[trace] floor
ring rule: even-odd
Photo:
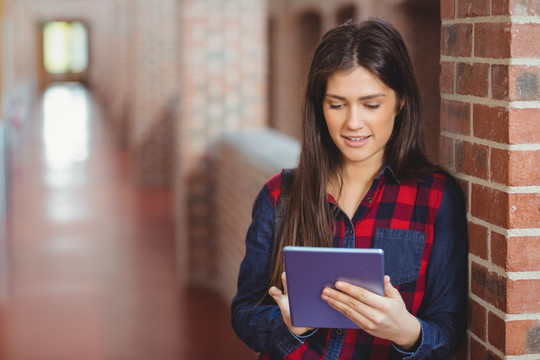
[[[129,177],[130,159],[115,143],[105,124],[105,120],[85,89],[75,84],[52,86],[47,90],[32,122],[16,135],[10,174],[8,233],[8,262],[1,275],[0,350],[1,360],[83,360],[254,359],[253,353],[236,338],[230,326],[228,305],[210,290],[202,288],[180,289],[175,278],[174,247],[171,194],[168,189],[142,189],[135,187]]]

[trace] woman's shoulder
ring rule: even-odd
[[[458,179],[457,179],[447,171],[443,169],[439,169],[422,177],[419,182],[419,186],[428,187],[432,196],[439,199],[438,203],[443,207],[451,206],[452,207],[456,206],[460,207],[464,202],[464,198],[465,198],[463,189]]]
[[[275,174],[267,180],[264,187],[274,205],[277,204],[278,199],[283,189],[283,185],[290,186],[294,176],[294,169],[283,169],[283,170]]]
[[[463,196],[463,192],[458,180],[447,171],[441,168],[439,168],[426,172],[417,177],[413,178],[404,179],[400,181],[400,185],[408,186],[425,190],[428,188],[433,197],[437,193],[441,195],[446,194],[452,196]]]

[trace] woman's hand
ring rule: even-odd
[[[385,297],[380,296],[363,288],[341,281],[336,282],[335,286],[337,290],[329,288],[324,289],[321,297],[331,306],[345,315],[365,331],[373,336],[390,340],[405,350],[412,348],[420,337],[421,333],[420,322],[413,315],[409,313],[398,290],[391,285],[389,276],[385,276],[384,283]]]
[[[283,292],[275,286],[273,286],[269,289],[269,293],[277,303],[280,309],[285,323],[288,327],[291,332],[296,335],[301,335],[313,329],[314,328],[300,327],[296,327],[292,325],[290,315],[290,310],[287,292],[286,275],[284,271],[282,274],[282,281],[284,288]]]

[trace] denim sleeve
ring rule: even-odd
[[[467,325],[467,274],[468,240],[464,198],[460,188],[453,179],[449,178],[445,186],[442,201],[434,225],[434,238],[432,250],[427,270],[425,294],[417,316],[421,324],[422,338],[418,347],[414,353],[404,351],[395,346],[394,347],[404,355],[404,359],[448,359],[457,349],[464,338]]]
[[[302,340],[291,333],[283,320],[280,309],[274,301],[267,293],[270,278],[269,274],[272,248],[275,207],[270,198],[269,191],[266,185],[261,191],[255,201],[252,213],[252,221],[246,236],[246,254],[240,266],[238,281],[238,290],[232,302],[232,325],[238,337],[255,351],[285,356],[302,344]]]

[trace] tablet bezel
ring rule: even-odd
[[[358,328],[358,326],[344,315],[331,307],[328,303],[321,299],[321,294],[324,287],[333,287],[336,281],[341,280],[349,282],[367,289],[377,294],[384,296],[384,253],[382,249],[336,248],[292,246],[286,246],[283,250],[290,310],[292,325],[302,327],[329,328]]]

